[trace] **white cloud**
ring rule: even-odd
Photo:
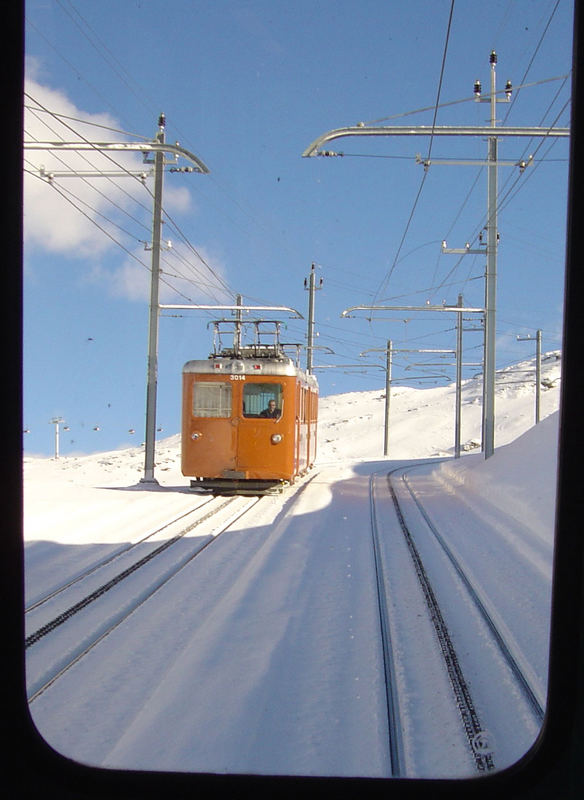
[[[119,267],[103,276],[107,282],[109,292],[114,296],[128,299],[134,301],[148,301],[150,297],[150,283],[151,273],[149,266],[148,254],[143,252],[141,256],[137,254],[141,261],[146,262],[148,266],[145,267],[133,260],[127,260]]]
[[[108,154],[91,151],[72,151],[36,150],[25,148],[24,201],[24,223],[25,243],[29,253],[37,250],[84,259],[91,263],[116,249],[116,241],[131,250],[138,240],[150,240],[152,196],[137,178],[127,176],[110,179],[106,177],[55,177],[52,185],[39,175],[42,166],[46,173],[99,171],[112,172],[149,172],[139,153]],[[123,141],[127,138],[116,132],[120,124],[108,114],[91,114],[76,107],[63,92],[47,87],[29,77],[25,87],[25,141]],[[170,212],[183,212],[191,209],[191,199],[188,188],[165,186],[164,205]],[[31,75],[39,71],[32,62]],[[79,119],[87,120],[89,124],[75,121]],[[42,111],[41,106],[52,112]],[[147,183],[152,188],[151,178]]]
[[[55,177],[52,184],[38,176],[42,165],[47,172],[74,171],[81,174],[90,170],[143,172],[149,170],[138,153],[115,154],[115,163],[103,153],[91,151],[62,151],[25,149],[24,202],[24,226],[28,273],[34,276],[34,253],[38,251],[77,259],[84,267],[84,279],[115,297],[144,302],[150,298],[151,252],[143,246],[151,241],[153,177],[147,178],[146,189],[138,179],[128,177],[109,179],[105,177]],[[77,108],[64,93],[41,84],[30,77],[26,80],[25,141],[124,141],[125,137],[115,131],[120,124],[108,114],[90,114]],[[225,302],[227,298],[218,280],[190,248],[183,242],[171,223],[164,226],[163,237],[172,239],[172,249],[163,249],[161,261],[160,303],[192,302],[197,303]],[[186,186],[165,181],[163,206],[169,216],[193,211],[192,195]],[[200,249],[202,258],[221,278],[225,272],[220,259]],[[37,65],[31,63],[28,75],[38,75]],[[51,115],[40,108],[50,109]]]
[[[222,289],[219,281],[193,252],[181,242],[169,249],[163,248],[161,256],[161,278],[159,288],[159,303],[223,303],[228,302],[233,298]],[[151,284],[151,251],[138,246],[127,256],[119,267],[108,267],[97,263],[88,275],[88,280],[105,288],[108,293],[115,297],[140,302],[148,302],[150,298]],[[217,258],[211,255],[203,249],[198,249],[203,259],[220,278],[224,278],[224,269]]]
[[[230,293],[225,292],[221,285],[220,280],[225,280],[226,271],[221,259],[217,254],[211,252],[208,248],[197,246],[197,253],[180,242],[175,246],[162,254],[161,266],[164,280],[161,286],[161,302],[176,303],[188,302],[199,303],[224,303],[229,302],[233,299]],[[168,281],[178,291],[173,291],[164,281]]]
[[[189,191],[186,187],[174,187],[168,181],[164,185],[164,200],[163,204],[165,209],[170,213],[175,212],[184,212],[193,210],[193,206],[192,197]]]

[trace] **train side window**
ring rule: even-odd
[[[206,417],[225,418],[231,416],[232,400],[232,387],[230,383],[222,382],[198,381],[193,384],[193,416],[198,417]]]
[[[282,385],[277,383],[265,383],[247,382],[243,388],[243,417],[250,417],[275,416],[281,416],[283,409],[283,396]],[[275,401],[275,414],[267,413],[269,408],[270,401]]]

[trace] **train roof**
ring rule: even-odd
[[[286,356],[272,357],[255,353],[255,356],[213,355],[206,359],[192,360],[185,363],[183,369],[183,374],[235,374],[261,376],[299,376],[317,389],[318,385],[316,377],[306,373],[296,365],[292,359]]]

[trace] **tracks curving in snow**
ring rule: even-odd
[[[493,756],[489,749],[488,738],[480,719],[469,686],[462,669],[459,658],[435,592],[411,532],[407,524],[392,483],[392,472],[387,477],[387,483],[399,524],[405,539],[438,641],[468,743],[471,749],[477,770],[483,772],[494,769]]]
[[[515,752],[519,758],[536,739],[544,718],[545,692],[536,670],[517,635],[517,622],[506,618],[490,593],[494,585],[484,586],[477,576],[477,563],[467,561],[458,549],[459,542],[450,541],[449,533],[431,518],[424,495],[415,490],[421,487],[431,500],[434,487],[427,480],[418,486],[413,479],[412,466],[403,466],[390,472],[377,473],[372,479],[384,480],[387,492],[378,491],[379,504],[384,504],[383,535],[388,606],[398,664],[388,679],[395,682],[396,706],[403,705],[402,718],[408,724],[408,716],[417,713],[410,699],[419,694],[425,674],[417,662],[415,645],[407,640],[411,636],[423,638],[427,646],[418,646],[425,659],[426,680],[438,688],[442,682],[441,713],[446,714],[445,685],[460,728],[466,751],[471,753],[475,769],[481,774],[493,770],[499,753]],[[411,760],[407,752],[405,774],[410,774]],[[425,743],[417,732],[417,745],[423,750]],[[432,698],[427,695],[423,701],[427,704]],[[476,531],[469,531],[468,536],[476,536]],[[431,655],[431,640],[436,655]]]
[[[526,647],[515,620],[524,609],[501,602],[500,570],[480,571],[485,552],[475,542],[490,539],[488,526],[472,528],[473,515],[435,480],[430,467],[417,474],[408,462],[388,476],[389,464],[333,465],[302,482],[280,498],[264,498],[255,513],[244,514],[249,498],[214,498],[198,516],[224,504],[221,520],[216,515],[151,558],[145,557],[195,520],[176,516],[175,524],[137,548],[115,545],[123,553],[113,561],[110,556],[27,614],[33,633],[87,599],[97,596],[27,649],[27,679],[34,721],[55,749],[77,759],[110,767],[280,774],[461,778],[508,766],[526,753],[542,727],[536,707],[527,698],[460,572],[466,576],[538,697],[546,692],[538,670],[528,671],[539,650]],[[199,561],[193,555],[231,515],[244,515]],[[122,583],[98,592],[128,568]],[[438,539],[443,539],[459,564],[458,570]],[[439,514],[446,499],[448,513]]]
[[[371,475],[369,482],[369,489],[372,539],[374,558],[374,563],[377,591],[385,680],[389,751],[392,777],[397,778],[403,775],[404,769],[404,760],[401,719],[397,687],[396,666],[392,645],[391,628],[388,612],[388,590],[383,568],[383,560],[375,497],[375,475]]]
[[[533,682],[528,675],[528,666],[519,664],[523,660],[515,643],[511,641],[509,634],[502,633],[501,626],[495,620],[496,615],[494,610],[489,608],[490,604],[488,598],[484,597],[479,587],[475,585],[466,568],[456,556],[430,517],[410,483],[406,471],[400,476],[430,530],[446,555],[466,588],[469,596],[487,625],[497,646],[509,667],[537,720],[541,723],[544,718],[544,701]],[[389,484],[391,489],[391,479],[388,475]]]

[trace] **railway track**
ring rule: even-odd
[[[518,646],[512,641],[509,633],[503,631],[504,623],[498,619],[495,610],[490,607],[489,601],[467,572],[429,516],[415,492],[408,479],[407,473],[403,473],[401,479],[409,492],[425,522],[447,557],[466,589],[470,598],[480,614],[492,635],[494,641],[512,673],[532,712],[540,724],[543,722],[545,710],[545,700],[529,673],[529,667],[520,656]],[[391,486],[391,476],[388,476],[388,481]]]
[[[25,614],[29,614],[29,619],[32,612],[51,601],[72,587],[113,562],[117,561],[135,551],[146,542],[153,540],[157,537],[163,535],[165,531],[198,513],[200,509],[212,502],[213,498],[209,497],[194,508],[182,513],[176,517],[155,529],[148,532],[135,541],[123,545],[89,566],[60,585],[52,589],[45,594],[31,602],[25,608]],[[185,534],[188,529],[184,529]]]
[[[497,652],[499,692],[506,692],[510,702],[517,702],[517,716],[530,714],[536,728],[540,727],[544,716],[544,701],[530,675],[530,670],[504,625],[465,566],[457,557],[430,517],[408,479],[406,470],[402,468],[389,473],[378,473],[370,477],[370,497],[372,528],[386,686],[389,748],[392,777],[406,777],[410,767],[403,732],[412,709],[408,707],[409,697],[415,693],[403,678],[405,672],[419,668],[410,654],[409,661],[402,652],[412,647],[405,641],[425,605],[425,618],[431,621],[432,636],[443,666],[427,664],[419,674],[430,681],[441,672],[446,674],[466,746],[479,775],[495,769],[495,749],[490,732],[489,703],[485,700],[484,683],[493,684],[493,677],[480,679],[469,669],[467,655],[469,651],[478,652],[479,646]],[[430,536],[450,567],[449,587],[444,587],[444,571],[433,575],[435,558],[427,546],[420,547],[421,540]],[[390,524],[385,520],[385,531],[381,531],[379,521],[382,516],[378,508],[381,501],[385,502],[384,515],[386,520],[392,508],[402,538],[399,543],[394,532],[391,544],[387,541]],[[403,574],[407,570],[415,572],[415,580],[408,583]],[[405,501],[407,496],[417,512],[415,517]],[[424,601],[414,599],[413,584]],[[403,590],[398,586],[407,586],[408,597]],[[457,614],[452,613],[453,605],[457,606]],[[466,615],[467,619],[462,626],[460,620]]]
[[[447,624],[428,574],[409,528],[406,522],[400,505],[392,484],[391,473],[387,477],[388,486],[398,521],[406,542],[415,570],[434,628],[452,688],[465,733],[477,770],[481,772],[494,769],[493,755],[489,750],[487,738],[472,696]]]
[[[82,658],[223,533],[261,501],[260,497],[217,497],[204,502],[191,511],[181,515],[134,544],[125,547],[94,565],[26,608],[26,622],[28,633],[26,637],[28,700],[32,702]],[[68,635],[67,624],[76,615],[83,615],[83,638]],[[164,531],[166,538],[161,542],[151,540],[160,538]],[[196,537],[188,536],[196,530]]]
[[[270,653],[270,672],[261,660],[246,681],[232,679],[228,663],[225,673],[242,710],[263,680],[280,689],[283,708],[289,700],[289,729],[281,744],[295,758],[305,739],[292,723],[299,716],[320,725],[334,704],[362,715],[364,678],[368,677],[367,701],[377,722],[372,735],[374,775],[466,777],[502,767],[499,748],[504,736],[526,739],[519,728],[528,714],[540,728],[544,705],[519,654],[468,568],[434,523],[403,468],[393,473],[378,473],[344,485],[337,495],[344,505],[321,523],[319,502],[328,502],[317,487],[299,509],[297,502],[318,475],[303,481],[281,506],[269,498],[215,497],[141,542],[100,562],[30,606],[27,643],[27,672],[30,703],[55,684],[34,707],[46,714],[74,689],[80,676],[109,670],[109,659],[95,647],[240,517],[247,529],[245,514],[260,502],[265,504],[248,524],[261,532],[254,537],[223,539],[222,564],[214,566],[222,583],[217,592],[222,607],[213,600],[217,579],[211,575],[200,593],[214,613],[213,625],[200,627],[205,637],[200,664],[217,657],[244,615],[250,613],[256,627],[257,649]],[[113,656],[124,634],[131,634],[139,652],[163,655],[175,647],[171,607],[154,603],[145,609],[153,617],[149,628],[121,629],[108,641]],[[186,570],[170,590],[182,583],[183,629],[189,631],[200,623],[201,604],[193,604]],[[497,728],[501,705],[512,705],[519,723],[516,731]],[[310,654],[326,631],[326,654],[289,666],[298,652]],[[251,654],[249,639],[235,637],[233,654],[236,665]],[[281,722],[267,707],[257,724],[260,737],[264,726],[280,731]],[[235,734],[230,716],[222,721],[227,751]],[[112,668],[117,687],[127,665],[124,658]],[[192,703],[207,713],[206,687]],[[305,690],[321,681],[323,692],[307,700]],[[315,575],[309,555],[314,553],[325,570]],[[361,680],[359,693],[354,693],[346,674]],[[198,650],[194,646],[187,665],[199,664]],[[196,714],[190,736],[202,736]],[[327,732],[318,734],[334,748],[334,738]],[[494,711],[489,707],[496,694],[502,698]],[[349,690],[341,697],[332,680]],[[346,589],[358,573],[362,584]],[[351,526],[353,511],[360,528],[355,532]],[[240,579],[242,553],[248,566]],[[290,610],[290,597],[304,599]],[[496,660],[499,671],[485,678]],[[326,683],[328,665],[337,670]],[[232,604],[243,599],[243,613]],[[79,663],[61,684],[58,679]],[[209,565],[200,560],[202,578]],[[105,696],[106,705],[113,711],[112,698]],[[243,715],[236,730],[246,728]],[[278,613],[265,613],[273,604]],[[209,768],[204,759],[196,768]]]
[[[369,490],[372,541],[373,547],[375,573],[377,588],[379,619],[381,635],[386,695],[386,707],[388,723],[388,739],[391,776],[395,778],[401,777],[404,773],[405,769],[402,732],[402,724],[398,691],[397,668],[392,642],[391,625],[388,612],[388,589],[386,582],[380,534],[375,496],[374,475],[370,477]]]

